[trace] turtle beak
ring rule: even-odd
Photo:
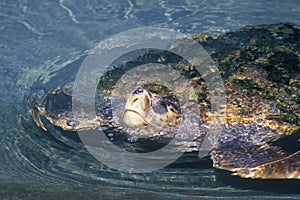
[[[148,125],[148,122],[137,112],[133,110],[128,109],[124,111],[123,117],[123,121],[128,127],[135,128],[139,128],[144,127]]]
[[[149,124],[146,119],[150,109],[150,96],[149,92],[145,90],[141,87],[138,87],[137,89],[132,92],[128,98],[126,103],[125,105],[125,109],[123,115],[123,121],[128,127],[135,128],[139,128],[147,126]]]

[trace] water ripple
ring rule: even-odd
[[[70,9],[66,6],[64,4],[64,0],[59,0],[59,2],[60,6],[68,12],[68,14],[74,23],[80,23],[76,18],[76,17],[73,13],[71,9]]]

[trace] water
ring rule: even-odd
[[[104,39],[116,33],[141,26],[150,26],[170,28],[183,33],[191,33],[206,32],[214,34],[235,30],[245,25],[268,24],[288,21],[299,25],[300,13],[300,2],[296,0],[282,1],[278,0],[268,1],[220,1],[216,0],[208,1],[166,1],[121,1],[113,3],[109,1],[79,1],[75,2],[63,0],[51,1],[29,1],[21,0],[16,2],[10,1],[0,1],[0,53],[1,57],[0,108],[0,199],[7,199],[140,199],[182,199],[186,198],[190,199],[220,197],[235,199],[259,199],[263,197],[267,199],[291,199],[300,198],[297,192],[299,181],[277,181],[243,180],[231,177],[226,173],[211,168],[209,161],[203,161],[182,167],[175,166],[145,174],[134,174],[119,172],[108,168],[92,157],[81,144],[65,139],[58,130],[54,129],[48,134],[43,132],[35,126],[29,115],[25,100],[33,83],[39,78],[46,80],[51,76],[51,72],[62,69],[66,65],[83,55]]]

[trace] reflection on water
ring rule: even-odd
[[[86,199],[90,198],[141,199],[175,199],[204,197],[253,198],[275,198],[282,199],[292,197],[296,198],[299,181],[277,181],[243,180],[236,177],[231,177],[228,173],[212,169],[209,160],[200,160],[191,164],[190,159],[196,160],[196,155],[186,155],[180,162],[161,170],[146,174],[131,174],[116,171],[108,168],[93,158],[81,144],[66,136],[59,130],[52,127],[49,134],[36,127],[29,115],[25,99],[29,93],[32,82],[47,80],[54,76],[53,72],[60,69],[77,59],[101,40],[117,32],[140,26],[154,26],[172,28],[185,33],[194,33],[202,31],[213,33],[218,33],[239,28],[243,25],[269,23],[288,21],[297,23],[300,17],[300,6],[298,1],[249,2],[243,1],[239,3],[232,1],[188,1],[181,3],[166,0],[158,3],[150,1],[124,1],[120,3],[86,1],[74,2],[61,0],[56,2],[36,1],[20,2],[1,1],[0,6],[1,26],[0,31],[1,51],[0,114],[0,197],[10,199]],[[64,80],[57,80],[63,84]]]

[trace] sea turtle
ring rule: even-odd
[[[211,36],[202,33],[194,35],[194,39],[200,43],[209,53],[218,67],[224,82],[227,100],[225,122],[217,140],[217,145],[211,150],[210,154],[214,167],[231,171],[236,175],[245,178],[280,179],[300,179],[300,145],[299,141],[300,119],[300,31],[294,25],[287,23],[282,23],[271,25],[247,26],[237,31],[215,36]],[[182,108],[190,105],[181,105],[180,99],[176,97],[176,92],[161,84],[145,82],[137,83],[137,87],[124,96],[124,94],[112,93],[112,87],[122,76],[115,73],[116,69],[110,69],[107,73],[105,78],[99,82],[96,98],[96,117],[91,117],[83,111],[72,112],[72,94],[69,87],[64,86],[51,89],[47,92],[34,91],[29,99],[30,112],[36,124],[47,131],[42,119],[45,118],[51,123],[67,131],[95,129],[101,126],[119,129],[121,126],[129,137],[140,137],[155,141],[167,141],[175,136],[177,126],[182,123]],[[185,76],[189,80],[189,84],[181,86],[180,90],[189,92],[189,85],[195,91],[201,122],[199,130],[190,144],[188,151],[198,151],[203,137],[207,132],[213,119],[211,115],[209,96],[206,85],[200,75],[196,73],[189,73],[194,71],[194,67],[165,52],[150,50],[138,58],[137,64],[152,62],[175,65],[175,69]],[[118,119],[114,118],[110,95],[124,98],[124,107],[115,109],[120,111]],[[126,79],[125,85],[131,81]],[[150,81],[153,77],[148,77]]]

